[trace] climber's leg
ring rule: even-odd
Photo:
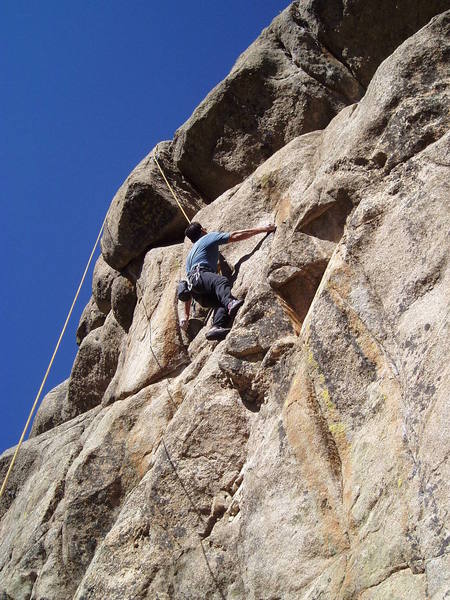
[[[227,309],[229,303],[234,299],[231,292],[231,285],[228,279],[221,275],[208,271],[201,271],[199,277],[199,285],[203,290],[204,293],[217,299],[221,306]]]

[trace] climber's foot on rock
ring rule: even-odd
[[[211,341],[220,340],[224,339],[231,329],[218,326],[213,326],[205,335],[206,339],[210,340]]]
[[[233,299],[228,305],[228,313],[231,318],[235,316],[237,312],[244,302],[243,300]]]

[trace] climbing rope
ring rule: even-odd
[[[2,497],[19,451],[46,382],[75,305],[78,298],[100,239],[104,228],[107,223],[105,217],[92,250],[65,322],[49,364],[36,397],[20,439],[5,477],[0,492],[0,498]],[[162,435],[155,451],[162,445],[168,460],[172,468],[200,522],[204,523],[202,516],[196,507],[177,470],[171,458],[163,436]],[[185,218],[190,225],[191,221],[184,210],[176,194],[170,185],[161,166],[156,156],[157,146],[153,158],[168,188]],[[201,549],[209,572],[220,596],[224,600],[225,597],[218,581],[210,565],[203,543],[201,536],[199,536]],[[161,369],[163,369],[153,348],[152,343],[151,315],[148,315],[145,304],[145,297],[142,289],[137,281],[135,282],[140,289],[144,310],[148,318],[150,330],[150,348],[156,362]],[[173,407],[176,409],[176,404],[172,396],[167,380],[166,385],[167,392]]]
[[[195,505],[191,496],[179,474],[177,469],[171,457],[163,435],[154,450],[155,454],[162,445],[168,461],[173,471],[176,478],[179,482],[200,523],[204,525],[204,519]],[[139,290],[141,295],[143,308],[149,324],[149,346],[154,359],[162,373],[163,368],[157,356],[152,343],[152,332],[151,319],[154,311],[149,315],[146,307],[144,291],[136,279],[136,285]],[[176,194],[170,184],[156,156],[158,147],[157,145],[153,157],[155,162],[168,188],[175,200],[182,213],[190,225],[191,221],[184,210]],[[203,556],[209,573],[222,600],[226,600],[218,580],[213,571],[203,544],[203,540],[197,531]],[[167,379],[166,380],[166,389],[172,408],[172,415],[175,414],[177,407],[171,392]],[[179,545],[178,540],[174,541]]]
[[[2,497],[12,470],[26,433],[46,382],[55,358],[74,308],[87,274],[102,233],[106,222],[106,216],[99,231],[99,232],[85,269],[71,306],[61,332],[43,379],[24,428],[5,477],[0,490],[0,498]]]
[[[182,213],[190,225],[191,221],[186,213],[183,208],[176,194],[170,185],[160,164],[157,159],[156,154],[157,154],[158,144],[155,149],[155,154],[154,152],[153,158],[168,188],[175,200]]]
[[[196,516],[200,525],[205,525],[205,521],[199,510],[196,506],[171,457],[163,434],[161,434],[161,438],[153,451],[154,455],[159,449],[162,446],[172,470]],[[165,371],[164,370],[152,344],[152,327],[151,320],[156,308],[149,314],[146,305],[144,291],[140,285],[138,280],[136,280],[136,286],[140,292],[143,309],[149,325],[149,347],[155,361],[161,372]],[[222,600],[226,600],[220,584],[212,568],[205,549],[201,535],[196,531],[207,569]],[[166,389],[171,407],[172,419],[177,409],[177,404],[174,399],[168,383],[167,377],[165,380]],[[167,531],[175,541],[177,545],[181,547],[178,541],[168,528]],[[156,500],[154,503],[160,513],[164,516],[160,509]]]
[[[105,217],[99,232],[77,290],[53,353],[48,366],[25,425],[0,490],[0,498],[2,497],[9,479],[10,474],[16,461],[18,453],[21,447],[32,418],[39,401],[46,382],[67,327],[69,321],[83,285],[91,263],[96,249],[100,240],[106,221]],[[166,176],[156,156],[158,147],[157,145],[153,158],[168,188],[175,200],[182,213],[190,225],[191,221],[182,206],[176,194],[168,181]]]

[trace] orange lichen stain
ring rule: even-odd
[[[282,309],[285,313],[291,322],[294,332],[297,336],[300,334],[302,323],[299,318],[295,310],[286,300],[286,299],[277,292],[276,291],[276,295]]]
[[[391,370],[380,342],[374,337],[372,332],[368,328],[366,324],[348,300],[350,289],[350,279],[340,278],[342,279],[334,279],[329,286],[329,293],[334,303],[347,317],[347,321],[349,329],[357,342],[360,349],[364,355],[370,362],[376,366],[378,372],[381,372],[387,368]]]
[[[342,549],[346,547],[348,543],[344,532],[346,528],[342,511],[341,468],[341,461],[337,451],[337,447],[331,438],[331,434],[328,428],[328,420],[322,410],[309,372],[310,368],[311,354],[306,351],[301,365],[294,379],[283,409],[283,419],[288,440],[301,466],[302,474],[309,489],[314,491],[320,505],[325,507],[323,518],[324,525],[333,540],[333,544]]]
[[[308,360],[307,355],[294,380],[283,409],[283,420],[288,440],[302,469],[302,477],[306,486],[315,496],[317,511],[321,513],[321,521],[323,528],[322,537],[327,540],[327,545],[330,549],[330,556],[349,547],[343,515],[341,498],[340,467],[339,457],[335,456],[333,448],[329,444],[329,434],[326,429],[326,423],[320,410],[311,379],[308,373]]]
[[[334,438],[339,438],[339,451],[347,454],[349,445],[347,441],[345,423],[342,422],[338,411],[331,399],[329,391],[325,384],[325,378],[324,374],[320,372],[319,365],[315,359],[312,350],[306,341],[305,347],[308,365],[311,371],[311,379],[316,382],[316,387],[319,394],[319,405],[321,405],[325,412],[329,431]]]
[[[275,221],[277,225],[288,219],[291,213],[291,199],[289,194],[284,194],[279,201],[277,208]]]

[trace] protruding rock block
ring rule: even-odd
[[[115,319],[112,311],[108,316],[103,326],[90,332],[82,342],[74,363],[69,381],[67,398],[64,403],[63,412],[63,419],[67,420],[89,410],[101,402],[103,395],[115,373],[117,366],[121,344],[125,332]]]
[[[106,318],[106,316],[98,307],[92,296],[82,313],[76,334],[76,339],[77,345],[80,345],[84,338],[94,329],[103,325]]]
[[[101,244],[103,256],[107,263],[117,270],[121,269],[153,244],[177,241],[183,237],[183,232],[187,225],[186,219],[169,190],[153,158],[155,151],[158,161],[189,219],[204,205],[198,193],[175,166],[171,159],[171,142],[162,142],[134,169],[120,188],[114,198],[108,212]]]
[[[68,379],[46,394],[42,401],[34,419],[29,438],[34,437],[59,425],[64,422],[62,415],[63,407],[67,396],[68,386]]]
[[[135,286],[131,280],[124,276],[121,275],[115,279],[112,286],[111,295],[112,311],[117,321],[127,333],[133,320],[133,315],[137,299]]]
[[[436,15],[448,8],[448,0],[402,0],[396,3],[390,0],[374,3],[370,0],[326,0],[309,0],[305,2],[294,2],[275,19],[240,57],[228,76],[212,90],[185,124],[176,132],[174,158],[178,167],[206,197],[213,199],[240,182],[276,151],[299,135],[326,127],[333,117],[345,106],[359,101],[380,63],[394,51],[396,47]]]
[[[240,57],[227,78],[214,88],[189,119],[176,133],[174,158],[178,167],[208,198],[213,199],[240,182],[276,151],[301,134],[324,128],[339,110],[361,98],[363,90],[345,65],[323,50],[301,17],[298,3],[294,3],[278,17]]]
[[[314,32],[323,48],[342,62],[363,86],[367,87],[380,63],[391,54],[404,41],[428,23],[432,17],[441,13],[449,8],[448,0],[395,0],[382,0],[375,2],[368,0],[301,0],[300,7],[302,17],[308,23],[310,30]]]
[[[92,284],[92,291],[93,297],[100,311],[105,315],[107,315],[111,309],[111,290],[114,279],[119,276],[120,273],[107,264],[101,255],[97,260],[94,268]]]

